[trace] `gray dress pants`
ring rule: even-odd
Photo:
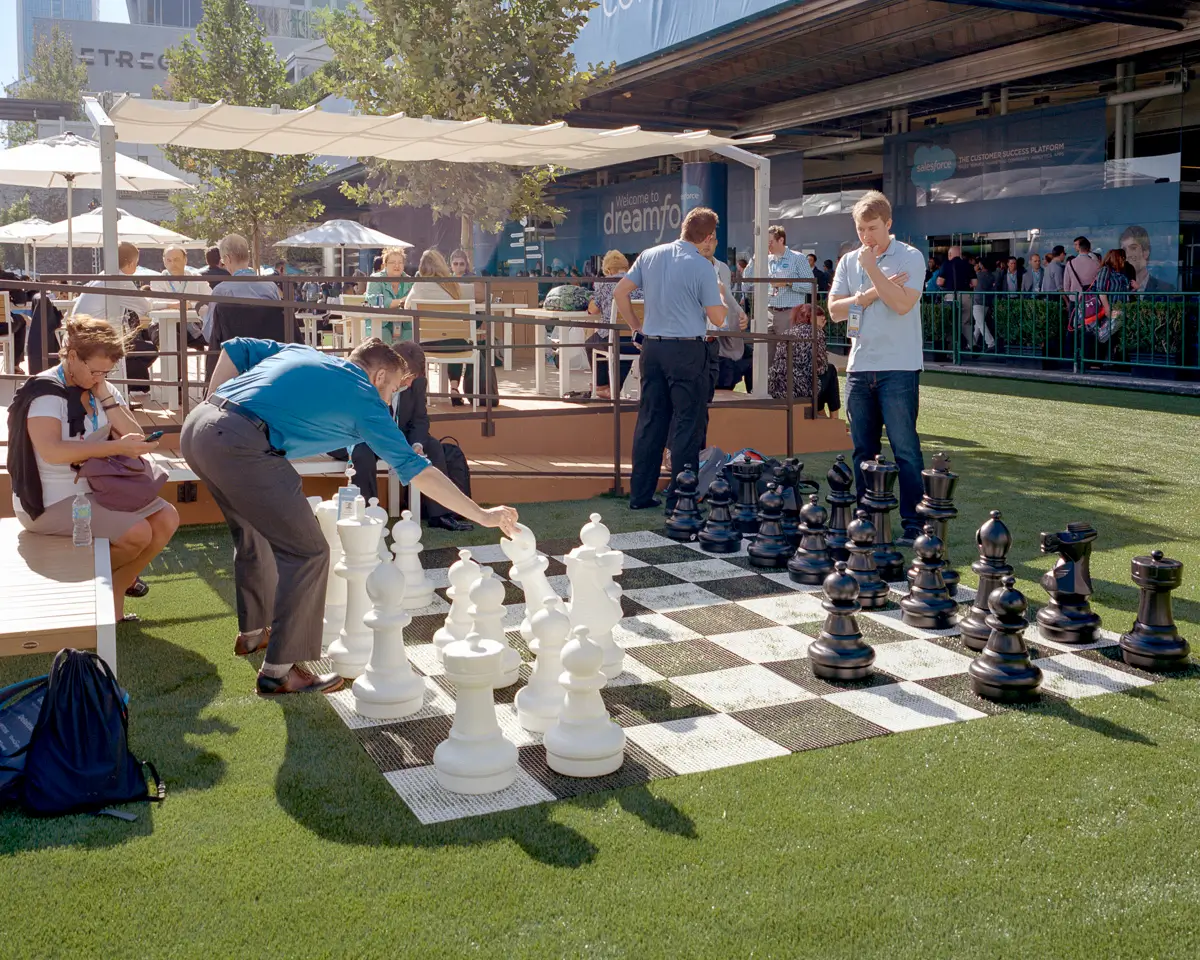
[[[319,659],[329,556],[328,546],[302,490],[301,478],[285,458],[272,452],[267,436],[242,416],[204,402],[191,411],[181,431],[181,451],[192,470],[206,486],[223,513],[234,540],[234,570],[239,630],[245,632],[271,625],[272,631],[264,662],[278,664]]]

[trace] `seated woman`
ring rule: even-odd
[[[116,512],[97,503],[85,478],[77,476],[71,465],[113,455],[140,456],[157,449],[158,443],[148,443],[120,392],[105,379],[124,355],[124,345],[115,329],[104,320],[76,316],[67,321],[62,363],[26,381],[13,400],[10,423],[23,416],[26,429],[11,437],[15,513],[22,526],[33,533],[69,537],[73,534],[72,502],[81,491],[91,500],[91,536],[110,540],[116,620],[136,620],[136,615],[124,615],[125,596],[143,597],[149,589],[138,576],[168,543],[180,523],[176,509],[160,497],[135,512]]]
[[[431,248],[423,252],[419,261],[416,279],[404,299],[404,309],[412,309],[412,304],[417,302],[462,300],[471,298],[471,291],[462,289],[459,284],[450,280],[451,269],[443,255],[436,249]],[[448,369],[449,390],[452,404],[456,406],[463,405],[464,401],[461,395],[460,384],[464,368],[464,364],[449,364]],[[443,340],[423,341],[424,347],[451,346],[467,346],[467,339],[456,338]],[[428,351],[436,356],[439,351],[435,350]]]
[[[366,286],[366,301],[368,305],[398,309],[403,307],[403,302],[412,288],[414,283],[394,280],[389,281],[372,279]],[[388,247],[383,252],[381,269],[373,273],[372,277],[394,277],[406,276],[405,271],[407,254],[404,247]],[[393,342],[396,322],[384,320],[380,325],[382,329],[378,335],[386,342]],[[412,320],[402,320],[397,322],[400,327],[400,340],[412,340]],[[373,321],[368,321],[367,335],[372,336]]]
[[[616,282],[596,283],[593,296],[587,307],[587,312],[607,322],[615,322],[612,307]],[[629,270],[629,262],[623,253],[614,249],[605,254],[602,264],[602,275],[619,280]],[[620,345],[620,388],[632,367],[633,359],[640,352],[631,337],[622,335]],[[606,353],[612,330],[597,330],[586,340],[589,346],[598,345],[589,350],[589,359],[595,364],[594,354],[602,351]],[[608,367],[606,363],[597,368],[598,397],[607,399],[611,396]],[[642,291],[636,289],[630,299],[642,299]]]
[[[825,327],[826,317],[819,305],[816,309],[816,327],[814,340],[813,308],[807,303],[796,306],[793,310],[787,335],[797,340],[792,349],[793,398],[809,398],[812,394],[814,370],[818,381],[818,406],[836,410],[841,406],[837,394],[837,379],[828,362]],[[783,399],[787,393],[787,358],[786,343],[781,341],[769,369],[767,390],[773,399]],[[832,376],[832,388],[829,382]]]

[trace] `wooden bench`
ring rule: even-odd
[[[76,548],[69,538],[40,535],[25,531],[15,518],[0,519],[0,581],[4,586],[0,598],[0,655],[52,653],[68,647],[94,649],[116,671],[116,639],[113,586],[108,540],[96,539],[91,548]]]

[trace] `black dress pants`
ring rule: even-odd
[[[351,457],[355,470],[354,482],[364,499],[369,502],[372,497],[378,497],[378,481],[377,470],[379,459],[377,455],[367,443],[359,442],[353,449]],[[408,439],[411,444],[420,443],[426,456],[434,467],[445,473],[446,463],[443,447],[440,442],[427,435],[423,437],[414,436]],[[430,497],[422,496],[421,501],[424,513],[427,519],[435,519],[450,512]]]
[[[704,426],[701,441],[701,450],[708,447],[708,429],[711,404],[714,398],[719,376],[719,348],[720,344],[715,338],[706,343],[709,382],[704,413]]]
[[[709,351],[703,338],[670,340],[647,337],[642,346],[642,374],[641,397],[634,437],[630,503],[645,504],[652,500],[658,483],[664,449],[670,447],[673,472],[679,472],[688,464],[698,467],[710,386]],[[667,495],[667,507],[675,504],[673,477]]]

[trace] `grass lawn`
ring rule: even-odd
[[[1020,958],[1197,957],[1200,884],[1200,685],[1194,679],[894,736],[481,818],[422,828],[334,714],[317,696],[267,702],[252,695],[253,666],[234,657],[230,543],[223,529],[184,529],[152,571],[153,593],[135,606],[145,619],[119,635],[122,680],[132,694],[132,744],[138,755],[154,761],[170,786],[168,800],[131,823],[85,816],[41,821],[0,813],[0,869],[4,905],[0,957],[250,957],[619,957]],[[1035,580],[1051,561],[1037,553],[1037,533],[1087,518],[1101,531],[1093,566],[1096,608],[1111,628],[1125,629],[1137,604],[1128,558],[1156,547],[1185,562],[1187,582],[1174,601],[1184,635],[1200,644],[1200,400],[931,374],[923,390],[921,418],[926,454],[945,448],[960,475],[951,551],[968,584],[974,530],[990,509],[1001,508],[1016,537],[1011,560],[1031,601],[1045,600]],[[522,517],[542,537],[571,536],[594,510],[615,530],[641,530],[659,519],[599,497],[591,502],[526,506]],[[48,657],[0,661],[0,684],[46,669]],[[431,531],[426,546],[491,540],[486,531],[458,538]],[[809,457],[808,471],[823,473],[830,456]]]

